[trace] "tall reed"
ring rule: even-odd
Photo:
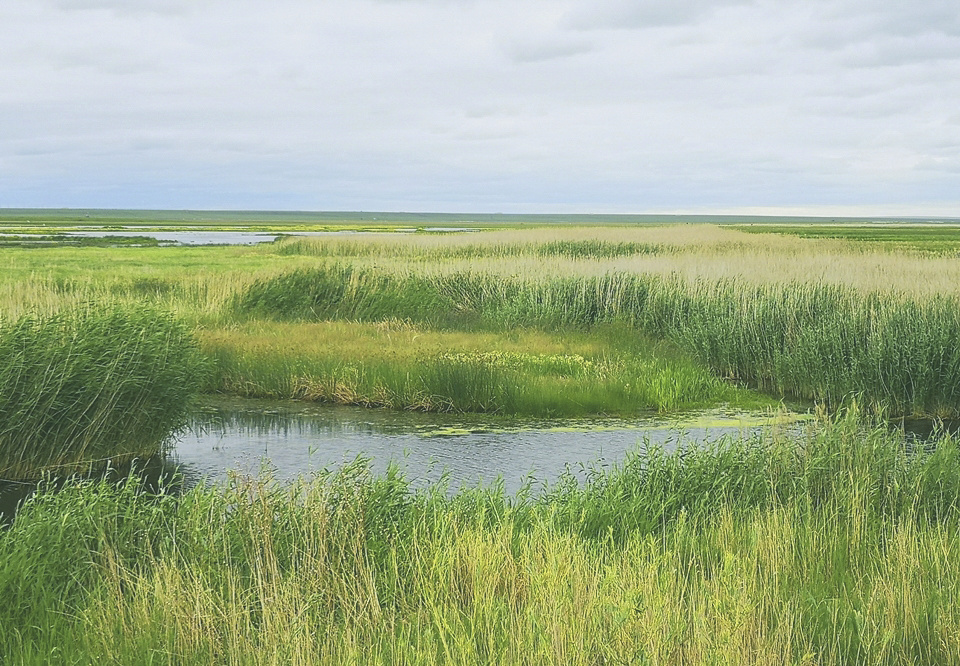
[[[0,470],[0,478],[30,478],[50,469],[64,474],[91,464],[155,454],[169,435],[185,423],[188,404],[206,370],[187,329],[167,314],[146,308],[92,307],[64,311],[52,316],[27,315],[0,327]]]
[[[668,338],[693,353],[719,373],[783,395],[801,397],[836,405],[855,395],[900,414],[927,412],[942,415],[960,414],[960,306],[955,298],[934,295],[922,299],[887,293],[866,295],[846,287],[818,284],[757,285],[734,280],[688,282],[680,279],[618,273],[597,276],[534,280],[468,273],[400,276],[336,265],[301,270],[255,282],[235,298],[233,308],[237,314],[282,319],[342,319],[373,321],[389,317],[406,318],[435,327],[505,330],[523,325],[557,330],[615,321],[629,324],[645,334]]]

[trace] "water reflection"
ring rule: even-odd
[[[140,479],[146,492],[157,492],[162,488],[165,493],[177,493],[200,482],[200,477],[189,475],[189,470],[182,470],[166,457],[159,456],[154,458],[133,461],[132,463],[92,474],[77,475],[89,479],[101,479],[111,483],[120,482],[131,474],[136,474]],[[22,503],[36,492],[39,484],[35,482],[0,480],[0,527],[7,526],[12,520]],[[58,487],[68,479],[53,479],[42,482]]]
[[[263,403],[255,401],[236,401],[209,407],[196,417],[192,431],[178,440],[171,455],[185,470],[211,480],[225,480],[228,470],[254,475],[267,465],[279,480],[289,480],[324,469],[331,469],[362,456],[370,458],[373,470],[382,473],[390,462],[397,463],[415,487],[433,483],[446,473],[454,488],[464,485],[489,484],[501,478],[507,493],[515,493],[530,476],[541,482],[552,482],[567,469],[580,470],[588,466],[604,468],[621,461],[630,449],[653,444],[669,449],[723,436],[753,435],[769,427],[769,419],[713,411],[669,419],[535,421],[476,416],[471,417],[349,408],[320,407],[291,403]]]
[[[190,429],[176,440],[166,457],[138,462],[135,468],[149,486],[178,484],[183,488],[226,480],[230,471],[254,476],[267,469],[281,483],[339,466],[361,456],[368,459],[374,472],[383,472],[391,462],[397,464],[415,488],[438,481],[445,472],[453,490],[465,485],[488,484],[501,480],[506,492],[513,495],[531,477],[539,484],[553,482],[567,470],[584,479],[586,469],[606,469],[622,461],[629,450],[655,445],[671,450],[726,436],[753,436],[774,429],[799,432],[803,426],[793,418],[708,411],[669,418],[656,417],[627,420],[534,420],[330,407],[270,401],[226,400],[208,404],[195,413]],[[903,420],[891,424],[914,446],[927,443],[939,434],[960,432],[960,421]],[[9,521],[19,503],[33,492],[37,484],[0,481],[0,524]],[[117,479],[128,473],[130,468],[111,471],[110,478]]]
[[[938,439],[946,434],[955,437],[960,435],[960,420],[956,419],[905,418],[891,422],[891,426],[902,431],[908,441],[921,442],[926,443]]]
[[[501,481],[507,494],[514,494],[531,478],[535,488],[553,482],[567,470],[584,479],[588,468],[605,469],[622,461],[629,450],[656,444],[668,450],[726,436],[750,436],[777,427],[797,428],[796,421],[773,427],[770,417],[710,411],[674,417],[625,420],[539,420],[438,414],[321,406],[300,403],[246,400],[226,400],[206,405],[195,413],[190,429],[175,441],[166,456],[137,464],[137,471],[149,485],[167,484],[175,477],[182,488],[225,481],[231,472],[255,476],[266,470],[282,483],[323,470],[332,470],[361,456],[368,459],[374,472],[383,473],[391,463],[397,464],[414,487],[424,487],[447,475],[451,489]],[[19,503],[33,492],[35,484],[0,482],[0,513],[10,519]],[[130,469],[111,471],[111,478],[119,478]]]

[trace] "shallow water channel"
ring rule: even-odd
[[[771,417],[755,414],[736,414],[715,410],[669,418],[546,420],[514,419],[475,415],[451,415],[259,401],[236,400],[208,406],[197,417],[191,431],[180,437],[169,457],[189,479],[225,480],[228,470],[255,476],[265,466],[279,480],[288,480],[320,470],[333,469],[360,456],[369,459],[374,472],[383,472],[390,462],[397,464],[414,485],[433,483],[446,473],[452,488],[501,481],[507,494],[514,494],[530,477],[538,482],[553,482],[569,468],[573,473],[592,467],[604,468],[623,460],[628,451],[655,444],[669,449],[726,436],[750,435],[771,427]]]
[[[567,471],[583,479],[590,469],[606,469],[623,461],[629,451],[655,445],[670,450],[728,436],[748,436],[773,428],[798,428],[797,423],[759,414],[731,413],[715,410],[669,417],[655,416],[634,419],[552,420],[511,419],[479,415],[452,415],[322,406],[306,403],[245,400],[227,400],[208,403],[197,411],[188,430],[177,437],[166,456],[146,463],[149,480],[179,475],[184,486],[225,481],[230,473],[255,476],[264,472],[283,483],[327,469],[332,470],[363,456],[376,474],[384,472],[389,464],[396,464],[415,488],[434,483],[446,476],[451,492],[461,487],[502,483],[507,494],[513,495],[527,482],[535,492]],[[10,517],[18,503],[32,492],[33,484],[0,483],[0,512]]]
[[[0,232],[0,241],[15,241],[21,245],[50,245],[63,244],[73,238],[151,238],[163,245],[191,246],[196,245],[253,245],[273,242],[282,236],[331,237],[381,235],[395,233],[410,234],[420,232],[434,233],[475,232],[476,228],[426,227],[424,228],[398,228],[387,231],[344,230],[326,231],[253,231],[235,230],[231,231],[199,229],[172,231],[145,229],[109,230],[99,229],[59,231],[55,228],[43,229],[47,234],[24,235],[17,232]]]

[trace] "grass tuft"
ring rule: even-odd
[[[0,478],[36,478],[44,469],[66,474],[89,466],[156,454],[171,433],[185,424],[189,402],[206,369],[188,330],[169,315],[150,309],[91,307],[44,317],[26,315],[0,329]]]

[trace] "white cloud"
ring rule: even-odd
[[[519,63],[534,63],[574,56],[591,52],[594,48],[591,43],[583,40],[576,40],[553,38],[548,38],[534,41],[524,39],[513,40],[505,46],[505,50],[513,61]]]
[[[748,4],[751,0],[672,0],[668,2],[661,0],[580,0],[565,18],[565,25],[577,29],[587,30],[598,29],[628,29],[679,26],[696,22],[718,10],[727,6]]]
[[[0,10],[0,205],[102,205],[351,208],[643,210],[668,207],[878,203],[927,205],[956,198],[960,136],[960,34],[951,4],[937,0],[916,6],[861,0],[819,0],[805,3],[687,0],[671,3],[616,0],[324,0],[146,0],[6,0]]]

